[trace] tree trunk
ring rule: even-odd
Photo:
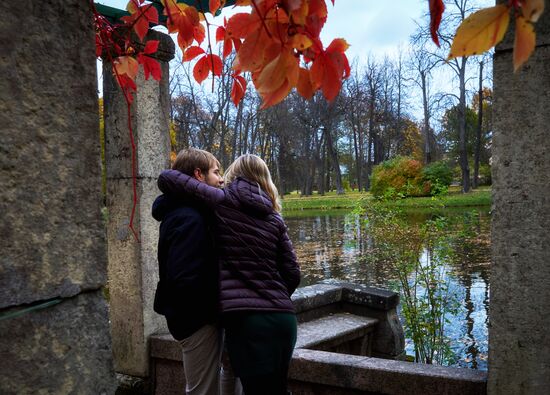
[[[317,165],[318,171],[318,195],[325,195],[325,183],[326,161],[326,140],[323,131],[319,143],[319,149],[317,157],[318,167]]]
[[[362,149],[360,146],[362,139],[357,135],[361,133],[359,130],[353,130],[353,140],[355,156],[356,166],[356,175],[358,191],[362,191],[362,167],[363,163],[362,158]]]
[[[337,194],[339,195],[344,194],[344,191],[342,183],[342,178],[337,151],[333,144],[332,133],[330,129],[325,129],[326,138],[329,155],[335,174],[335,179]]]
[[[469,192],[470,188],[470,174],[467,151],[466,117],[465,77],[466,59],[462,57],[461,62],[462,64],[460,68],[459,79],[460,98],[459,102],[458,111],[459,137],[459,147],[460,163],[462,175],[462,192],[465,193]]]
[[[478,101],[479,105],[478,112],[478,118],[476,134],[476,141],[474,159],[474,166],[473,187],[474,189],[478,187],[479,177],[480,152],[481,150],[481,140],[483,120],[483,60],[479,64],[479,82]]]
[[[426,71],[420,71],[421,81],[421,85],[423,105],[424,121],[423,130],[424,128],[424,160],[425,164],[429,164],[432,160],[430,140],[430,126],[429,122],[430,116],[430,112],[428,102],[428,93],[427,78]]]

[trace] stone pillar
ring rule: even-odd
[[[45,0],[38,6],[30,0],[14,2],[0,2],[2,54],[0,58],[0,163],[0,315],[0,394],[50,393],[113,394],[116,384],[113,367],[107,305],[103,291],[107,278],[107,249],[102,211],[97,85],[94,34],[88,2],[79,0]]]
[[[517,73],[513,72],[512,57],[513,31],[508,33],[503,43],[497,47],[494,57],[494,129],[492,154],[493,200],[491,293],[489,338],[489,371],[488,392],[495,395],[516,394],[546,394],[550,385],[550,251],[550,23],[550,10],[546,9],[536,25],[537,47],[531,58]]]
[[[134,227],[140,237],[137,242],[129,228],[129,224],[133,202],[131,143],[129,135],[127,106],[123,96],[112,75],[110,65],[105,62],[104,69],[105,137],[106,146],[107,180],[109,281],[110,308],[115,368],[117,372],[132,376],[148,377],[148,336],[159,331],[166,331],[164,319],[153,311],[154,293],[158,279],[157,249],[158,233],[158,223],[151,217],[151,206],[159,192],[155,183],[160,172],[169,167],[169,106],[168,61],[174,57],[174,43],[168,35],[151,30],[144,41],[152,39],[160,40],[157,56],[162,68],[162,79],[160,83],[152,79],[145,81],[141,67],[137,80],[137,94],[132,105],[131,118],[136,146],[137,190],[137,207],[135,212]]]

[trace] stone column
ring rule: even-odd
[[[129,135],[127,106],[123,96],[112,75],[110,65],[105,62],[104,69],[105,135],[106,149],[107,177],[109,288],[115,371],[131,376],[148,377],[148,338],[150,334],[166,329],[164,319],[153,311],[154,293],[158,279],[157,249],[158,233],[158,223],[151,217],[151,206],[159,192],[155,183],[160,172],[169,167],[169,110],[168,61],[174,57],[174,43],[168,35],[151,30],[144,41],[152,39],[160,40],[159,49],[156,56],[162,67],[162,79],[159,83],[151,78],[146,82],[141,69],[137,79],[137,94],[132,105],[131,118],[136,146],[137,190],[137,204],[134,221],[134,227],[140,237],[137,242],[129,228],[133,199],[131,144]]]
[[[98,102],[94,34],[88,2],[77,0],[45,0],[38,6],[30,0],[0,3],[0,26],[2,49],[0,59],[0,148],[0,329],[0,394],[48,393],[99,394],[114,394],[116,383],[113,367],[107,305],[103,291],[107,278],[107,249],[102,214]]]
[[[537,47],[531,58],[517,73],[513,72],[512,58],[513,32],[509,32],[502,44],[498,46],[494,56],[494,129],[492,154],[493,200],[491,293],[489,338],[489,370],[488,393],[496,395],[515,394],[547,394],[550,384],[550,141],[550,12],[547,8],[535,27],[537,34]]]

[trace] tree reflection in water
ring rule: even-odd
[[[436,212],[418,211],[406,212],[406,219],[412,224],[422,224],[438,215],[448,218],[453,225],[444,231],[452,235],[452,245],[453,253],[449,262],[445,262],[445,268],[449,289],[461,303],[457,313],[446,317],[450,320],[445,329],[445,335],[452,340],[451,346],[456,358],[455,366],[487,370],[488,330],[490,247],[490,216],[488,207],[481,208],[451,209]],[[340,210],[336,211],[311,213],[309,217],[303,213],[298,217],[284,213],[290,237],[294,244],[303,273],[302,286],[309,285],[324,279],[338,279],[388,288],[391,282],[396,280],[387,264],[381,259],[377,259],[377,249],[374,240],[367,232],[359,216]],[[413,349],[409,340],[408,353]],[[422,254],[429,254],[426,248]]]

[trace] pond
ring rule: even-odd
[[[422,211],[407,211],[402,215],[407,225],[422,225],[435,218],[444,218],[449,224],[439,231],[449,237],[447,243],[452,251],[441,265],[448,292],[457,302],[452,312],[447,312],[445,316],[444,336],[449,340],[452,356],[447,365],[483,370],[487,370],[490,249],[490,218],[489,207],[468,208]],[[400,291],[389,264],[381,256],[361,214],[339,211],[283,213],[302,269],[303,278],[300,286],[310,285],[324,279],[338,279]],[[432,245],[430,249],[423,245],[418,256],[420,262],[429,258],[430,252],[439,247]],[[406,349],[408,355],[414,355],[414,346],[408,338]]]

